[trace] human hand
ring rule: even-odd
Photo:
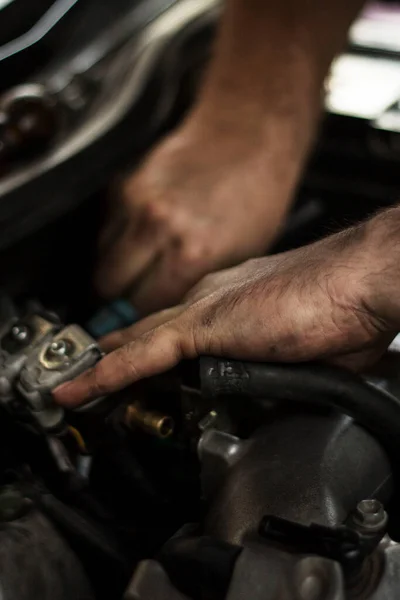
[[[96,286],[103,297],[129,296],[136,309],[143,315],[175,304],[181,300],[185,293],[207,273],[236,264],[248,258],[262,254],[274,239],[288,209],[299,168],[288,152],[269,149],[269,141],[249,127],[229,127],[221,132],[215,124],[211,127],[201,120],[195,119],[161,143],[150,155],[140,169],[125,182],[120,199],[114,198],[109,224],[102,233],[99,266],[96,276]],[[282,142],[273,142],[277,148]]]
[[[207,354],[247,360],[296,362],[323,359],[354,369],[361,369],[375,360],[383,353],[399,328],[400,316],[398,297],[398,248],[400,244],[399,209],[393,209],[363,224],[304,248],[283,254],[249,261],[238,267],[207,276],[190,293],[183,304],[154,315],[125,330],[114,333],[103,340],[103,347],[111,352],[93,369],[55,391],[55,398],[62,404],[73,406],[95,397],[116,391],[140,379],[151,376],[171,368],[181,360]]]

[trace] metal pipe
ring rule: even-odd
[[[135,402],[127,407],[124,420],[126,425],[131,429],[137,428],[150,435],[163,439],[170,437],[174,431],[174,421],[170,416],[154,411],[148,410],[142,407],[139,402]]]

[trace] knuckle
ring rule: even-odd
[[[251,270],[258,268],[260,264],[260,259],[258,258],[251,258],[246,260],[238,267],[240,268],[244,271]]]
[[[184,246],[183,251],[183,258],[186,263],[190,265],[195,267],[203,265],[204,261],[204,251],[203,247],[199,244],[189,243]]]
[[[107,393],[107,375],[106,370],[104,366],[104,362],[100,361],[92,370],[90,374],[90,379],[89,392],[90,396],[99,396],[103,395]]]
[[[126,204],[130,202],[135,195],[136,182],[134,178],[130,177],[130,178],[123,180],[120,186],[120,197],[122,202]]]
[[[127,207],[129,207],[137,203],[146,201],[149,195],[149,185],[146,176],[141,173],[133,175],[122,181],[120,189],[120,195],[122,203]]]
[[[161,202],[155,198],[150,199],[152,200],[148,200],[145,206],[145,211],[147,218],[154,222],[160,223],[164,223],[168,221],[169,216],[169,212],[167,207]]]
[[[121,366],[121,370],[128,375],[132,379],[137,379],[141,376],[134,357],[135,357],[136,341],[123,345],[119,350],[119,357]],[[140,337],[143,339],[143,336]]]
[[[172,352],[179,358],[193,358],[198,355],[197,340],[197,324],[196,319],[191,316],[191,318],[178,318],[171,322],[169,326],[169,329],[172,342]]]
[[[204,288],[210,288],[214,287],[218,280],[218,274],[214,273],[209,273],[202,278],[198,285],[199,289]]]

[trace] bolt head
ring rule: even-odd
[[[378,500],[372,499],[366,499],[358,503],[354,516],[357,523],[358,523],[364,527],[374,529],[386,523],[387,516],[383,506]]]
[[[61,359],[59,358],[67,357],[70,351],[69,345],[67,341],[62,339],[60,340],[54,341],[50,344],[48,348],[47,353],[49,357],[54,358]]]
[[[11,330],[11,334],[14,340],[18,341],[20,343],[26,343],[29,337],[29,330],[27,326],[21,323],[18,324],[14,325]]]
[[[216,411],[212,410],[201,419],[198,424],[199,429],[204,432],[206,430],[213,427],[218,419],[218,415]]]

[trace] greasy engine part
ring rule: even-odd
[[[0,403],[17,416],[22,414],[30,420],[28,424],[42,431],[53,431],[62,425],[64,412],[62,408],[56,405],[51,398],[51,390],[60,384],[76,376],[93,365],[101,358],[102,354],[94,339],[77,325],[62,326],[61,322],[51,313],[43,311],[40,307],[20,317],[11,302],[8,312],[8,320],[1,326],[0,337]]]
[[[2,325],[0,345],[0,396],[2,404],[9,404],[14,398],[14,389],[15,381],[27,359],[28,354],[37,347],[37,345],[50,338],[52,334],[57,330],[59,326],[58,322],[54,322],[51,315],[33,314],[26,315],[21,319],[15,309],[12,316]]]
[[[31,411],[43,429],[50,430],[60,423],[63,415],[60,407],[55,406],[50,396],[50,392],[58,385],[78,375],[92,366],[101,358],[102,354],[96,342],[82,329],[76,325],[70,325],[53,335],[51,339],[44,342],[28,357],[21,371],[17,385],[18,391],[27,402]]]
[[[341,591],[343,586],[340,568],[335,562],[316,557],[294,560],[282,553],[270,552],[263,547],[257,550],[246,549],[241,552],[236,562],[231,582],[226,582],[228,589],[227,595],[219,595],[207,596],[212,600],[241,600],[246,597],[255,600],[307,600],[312,597],[321,600],[346,600]],[[167,571],[159,562],[148,560],[140,564],[123,600],[147,600],[151,598],[159,600],[199,600],[200,596],[190,596],[185,594],[173,585]],[[297,575],[297,571],[304,573],[303,579],[307,582],[304,588],[306,594],[302,594],[303,583]],[[312,593],[315,588],[317,593],[321,590],[320,595],[312,596],[308,594],[308,582]],[[323,596],[324,587],[329,589],[329,595]],[[318,573],[318,579],[313,573]]]
[[[355,513],[364,512],[362,533],[355,527],[353,522],[335,527],[329,527],[317,525],[301,526],[286,520],[267,516],[262,521],[258,529],[241,545],[223,543],[190,529],[181,531],[164,546],[157,560],[148,560],[141,563],[124,596],[125,600],[146,600],[151,597],[160,600],[240,600],[247,598],[258,600],[391,600],[397,599],[400,582],[400,546],[386,535],[386,514],[378,500],[363,500],[355,509]],[[369,510],[365,515],[365,506],[373,506],[381,520],[379,529]]]
[[[125,418],[124,418],[126,425],[134,431],[137,428],[151,435],[161,439],[165,439],[169,437],[173,434],[175,425],[172,417],[155,411],[144,408],[138,401],[126,407]]]
[[[238,397],[264,398],[298,404],[310,404],[316,406],[330,407],[352,417],[361,425],[376,435],[391,454],[400,456],[399,432],[400,422],[400,400],[385,390],[369,384],[360,377],[345,370],[321,364],[310,364],[288,365],[265,363],[247,363],[239,361],[203,357],[200,361],[201,388],[204,395],[211,398],[234,396]]]
[[[400,567],[383,578],[381,566],[389,547],[385,537],[387,517],[377,497],[386,502],[391,494],[391,469],[385,453],[375,440],[349,418],[333,412],[320,413],[314,410],[291,414],[283,414],[244,441],[222,432],[210,429],[203,434],[199,444],[203,488],[208,507],[204,524],[179,533],[167,543],[155,561],[145,561],[139,567],[126,593],[126,600],[199,600],[204,597],[213,600],[238,600],[244,598],[255,600],[307,600],[312,597],[321,600],[347,600],[351,598],[385,600],[385,596],[373,595],[379,585],[393,589],[394,584],[400,583]],[[364,498],[376,498],[373,502]]]
[[[379,566],[380,558],[376,554],[386,531],[385,523],[371,535],[361,534],[350,526],[327,527],[314,524],[304,526],[282,519],[266,516],[262,521],[259,528],[244,545],[227,544],[208,537],[183,531],[168,542],[159,554],[159,561],[177,587],[191,598],[205,598],[219,600],[233,597],[260,598],[266,597],[289,598],[303,598],[303,590],[307,600],[315,585],[307,588],[307,582],[295,574],[302,556],[307,556],[318,566],[339,564],[341,568],[335,587],[336,593],[344,591],[343,587],[356,597],[362,593],[365,597],[373,591],[380,574],[373,561]],[[274,568],[279,574],[275,580],[270,578],[262,586],[263,574],[259,572],[272,558],[272,563],[283,563],[285,570]],[[321,588],[317,597],[330,598],[332,583],[336,579],[331,571],[324,585],[317,585]],[[243,558],[247,569],[251,567],[252,576],[248,577],[242,567]],[[262,561],[257,561],[254,551],[261,550]],[[304,579],[309,578],[310,572],[306,573]]]
[[[122,594],[128,578],[134,556],[137,551],[133,539],[132,548],[124,548],[118,539],[110,525],[113,523],[109,516],[98,506],[86,507],[86,511],[82,513],[82,507],[77,510],[73,507],[67,505],[45,490],[34,494],[34,502],[40,511],[56,528],[70,547],[79,558],[82,566],[91,583],[96,600],[107,600],[111,597],[119,598]]]
[[[270,415],[263,405],[256,431],[249,415],[257,389],[247,390],[246,427],[223,409],[226,401],[232,406],[236,398],[185,398],[181,411],[191,447],[179,439],[181,422],[162,388],[155,407],[175,419],[176,432],[169,440],[146,434],[144,426],[112,430],[114,444],[103,446],[111,422],[103,421],[96,456],[82,456],[95,463],[96,477],[84,470],[85,484],[100,503],[106,494],[115,501],[113,533],[125,541],[126,558],[132,548],[138,550],[134,560],[148,555],[155,559],[141,564],[126,597],[135,600],[191,600],[205,592],[207,599],[240,600],[350,600],[394,600],[398,595],[400,576],[400,548],[386,538],[366,560],[363,569],[346,582],[339,562],[326,557],[326,549],[315,543],[316,528],[298,521],[307,515],[319,523],[320,542],[332,542],[336,535],[336,524],[350,510],[354,528],[368,538],[372,517],[373,527],[387,527],[382,506],[363,516],[364,504],[376,506],[367,486],[378,485],[379,472],[389,474],[384,451],[372,438],[376,430],[386,449],[385,426],[395,442],[399,418],[358,412],[365,389],[346,388],[346,405],[339,404],[331,376],[314,369],[319,382],[315,403],[335,403],[337,410],[349,411],[351,399],[355,418],[369,433],[342,416],[297,404],[296,414],[287,416],[281,404]],[[64,221],[59,218],[109,182],[115,172],[140,159],[151,143],[170,126],[169,116],[180,82],[181,67],[192,61],[193,39],[212,32],[199,54],[206,57],[220,2],[191,0],[133,0],[125,14],[119,14],[117,0],[106,7],[119,18],[103,31],[88,39],[95,18],[82,18],[83,42],[80,48],[71,43],[66,56],[57,57],[47,35],[37,44],[55,59],[46,71],[28,74],[57,104],[40,106],[27,131],[17,123],[17,149],[29,148],[34,161],[20,162],[11,144],[9,171],[0,184],[3,261],[0,276],[3,285],[14,293],[43,298],[47,303],[67,310],[72,322],[85,322],[93,307],[87,304],[91,247],[97,233],[99,197]],[[370,125],[353,127],[332,120],[300,194],[312,205],[294,222],[291,241],[285,237],[283,249],[326,233],[328,217],[336,224],[355,220],[398,197],[398,133],[378,131],[383,146],[390,135],[387,155],[376,160],[378,144],[368,147]],[[96,583],[95,600],[122,597],[111,573],[111,554],[102,564],[97,560],[100,535],[82,542],[81,512],[102,524],[103,516],[90,505],[77,502],[79,480],[74,479],[63,501],[80,508],[73,520],[63,503],[48,503],[46,515],[69,542],[72,528],[76,535],[75,553],[86,570],[85,552],[93,563],[89,581]],[[9,469],[19,460],[34,471],[38,481],[55,484],[41,453],[35,456],[27,439],[40,437],[19,426],[21,414],[14,405],[2,414],[0,476],[7,480]],[[221,530],[221,535],[234,536],[233,523],[246,530],[263,501],[268,515],[268,535],[249,532],[258,539],[240,546],[211,537]],[[262,386],[262,394],[297,402],[301,399],[290,367],[280,367],[279,381]],[[198,484],[196,456],[188,454],[201,436],[203,510],[191,509],[202,493],[188,495],[188,471]],[[32,405],[18,390],[19,364],[14,358],[25,362],[25,352],[16,351],[9,364],[13,385],[4,377],[5,391],[17,396],[30,416]],[[158,560],[156,550],[183,521],[199,520],[200,526],[185,539],[166,545]],[[74,418],[87,419],[92,427],[93,412],[67,415],[81,449],[80,430],[87,442],[91,442]],[[22,351],[30,329],[17,317],[14,339]],[[178,519],[174,522],[165,504],[165,490],[174,494]],[[33,370],[27,373],[30,393],[43,395]],[[50,350],[50,360],[70,349],[68,344],[58,343]],[[314,553],[306,557],[297,537],[313,542]],[[15,249],[12,244],[38,229],[45,235],[29,239]],[[107,2],[74,2],[74,9],[89,3],[100,13]],[[310,432],[308,436],[287,425],[297,419]],[[282,528],[287,538],[279,552],[271,533],[282,536]],[[16,124],[3,117],[2,126],[14,135]],[[270,430],[276,443],[267,443],[257,437]],[[65,593],[74,588],[76,569],[64,586]],[[11,546],[5,564],[7,569],[16,554]],[[45,569],[52,564],[44,554],[38,566]],[[60,129],[60,107],[66,118],[66,129]],[[57,331],[63,326],[42,314]],[[186,577],[185,593],[179,578],[179,572]],[[116,500],[125,502],[126,512],[120,511]],[[159,476],[153,489],[152,468]],[[182,465],[189,455],[192,459],[187,470]],[[339,372],[335,386],[343,392]],[[217,528],[212,517],[223,514]],[[158,546],[149,542],[156,531]],[[398,123],[398,107],[391,108]],[[181,119],[184,109],[178,110],[176,120]],[[195,518],[187,517],[188,504]],[[48,238],[42,227],[48,222]],[[112,466],[106,475],[106,459]],[[55,131],[48,124],[57,120]]]
[[[125,596],[125,600],[144,600],[156,598],[160,600],[199,600],[204,597],[210,600],[240,600],[249,598],[256,600],[393,600],[397,597],[400,580],[399,560],[400,556],[400,546],[384,538],[374,553],[366,557],[358,570],[357,582],[344,574],[338,561],[323,556],[298,554],[266,544],[261,538],[255,539],[245,547],[232,546],[225,548],[225,556],[221,556],[221,547],[206,538],[176,540],[173,548],[166,546],[160,562],[150,560],[141,562]],[[208,557],[198,549],[195,555],[190,551],[206,543],[210,551]],[[341,532],[333,530],[325,533],[333,537]],[[217,569],[215,562],[217,555],[220,560]],[[321,543],[324,534],[321,530]]]
[[[396,416],[396,400],[343,373],[305,365],[302,386],[292,365],[285,374],[277,367],[211,359],[201,360],[202,389],[218,393],[188,394],[188,387],[181,396],[176,389],[176,371],[168,384],[162,377],[149,392],[145,383],[137,389],[140,399],[132,402],[131,390],[120,396],[122,405],[101,419],[101,428],[88,471],[78,469],[88,450],[79,432],[89,433],[94,412],[63,414],[50,400],[50,391],[57,384],[76,375],[100,358],[101,352],[92,338],[76,325],[63,326],[54,315],[32,306],[21,317],[10,302],[1,306],[5,324],[0,327],[0,346],[4,354],[5,407],[16,422],[21,416],[12,406],[19,400],[37,425],[21,432],[46,442],[57,464],[43,473],[45,486],[51,485],[62,501],[50,494],[41,494],[35,504],[51,519],[79,557],[94,589],[96,599],[106,600],[102,579],[92,564],[108,564],[113,577],[107,592],[120,598],[133,562],[152,555],[158,559],[141,564],[125,597],[137,600],[202,600],[237,600],[243,596],[257,599],[260,591],[272,600],[298,600],[298,587],[307,591],[307,581],[314,577],[321,588],[319,600],[332,600],[324,590],[335,590],[338,598],[347,598],[347,589],[362,590],[361,600],[367,599],[382,582],[381,565],[387,518],[381,503],[386,504],[392,493],[392,469],[385,451],[370,431],[381,431],[387,398]],[[234,415],[224,416],[230,407],[221,402],[225,391],[239,396],[246,392],[248,407],[258,403],[256,397],[292,400],[291,411],[286,404],[262,403],[249,435],[233,436]],[[180,532],[157,554],[157,549],[194,514],[200,525]],[[377,418],[378,428],[372,426],[370,393],[381,400]],[[351,417],[340,414],[337,409],[347,410],[351,405],[359,426]],[[200,490],[193,448],[197,448],[202,489]],[[31,446],[14,442],[22,454]],[[265,580],[265,569],[274,570],[274,578]],[[54,424],[64,424],[63,431],[55,435]],[[38,460],[24,458],[37,469]],[[269,385],[265,386],[264,372],[269,372]],[[5,497],[5,515],[10,499]],[[76,450],[68,452],[71,441]],[[192,415],[193,403],[199,408]],[[363,408],[370,419],[364,420]]]
[[[210,505],[205,524],[206,533],[222,540],[233,543],[241,542],[250,533],[256,529],[265,513],[307,525],[312,522],[332,526],[342,523],[362,498],[375,497],[387,502],[391,489],[391,469],[386,454],[370,434],[356,425],[350,418],[333,413],[323,414],[305,412],[286,415],[259,429],[250,439],[243,442],[233,437],[229,446],[225,436],[214,430],[206,431],[199,443],[199,454],[202,465],[202,480]]]
[[[12,160],[18,160],[34,157],[41,154],[57,137],[60,131],[62,120],[62,113],[58,107],[55,98],[50,95],[43,85],[33,84],[19,86],[0,98],[0,166]]]
[[[395,461],[399,447],[394,444],[385,444],[385,450],[372,434],[378,430],[382,440],[382,428],[392,409],[392,419],[397,415],[396,399],[368,386],[359,379],[341,372],[313,365],[298,368],[238,363],[234,361],[202,359],[201,374],[203,391],[219,410],[223,410],[223,399],[230,404],[245,395],[247,405],[264,400],[264,425],[256,428],[250,436],[243,439],[209,426],[201,433],[198,448],[203,496],[207,506],[204,519],[196,528],[184,529],[167,543],[157,558],[140,564],[126,594],[126,600],[199,600],[204,597],[213,600],[238,600],[244,598],[278,600],[343,600],[394,600],[393,591],[400,583],[400,554],[397,545],[386,536],[388,520],[384,507],[392,496],[393,472],[386,450]],[[289,400],[271,413],[271,399]],[[372,417],[374,408],[372,399],[379,402],[375,426]],[[397,424],[396,418],[390,429],[392,440]],[[339,413],[338,409],[352,413],[356,419]],[[390,570],[382,569],[385,562],[390,563]]]
[[[44,515],[33,506],[28,506],[26,511],[19,515],[13,515],[11,509],[11,501],[15,503],[19,495],[15,491],[13,499],[8,498],[8,511],[1,525],[0,536],[0,581],[1,597],[5,600],[30,600],[34,599],[49,600],[91,600],[95,598],[80,562],[56,528]],[[0,488],[0,519],[5,510],[2,502],[2,492]]]

